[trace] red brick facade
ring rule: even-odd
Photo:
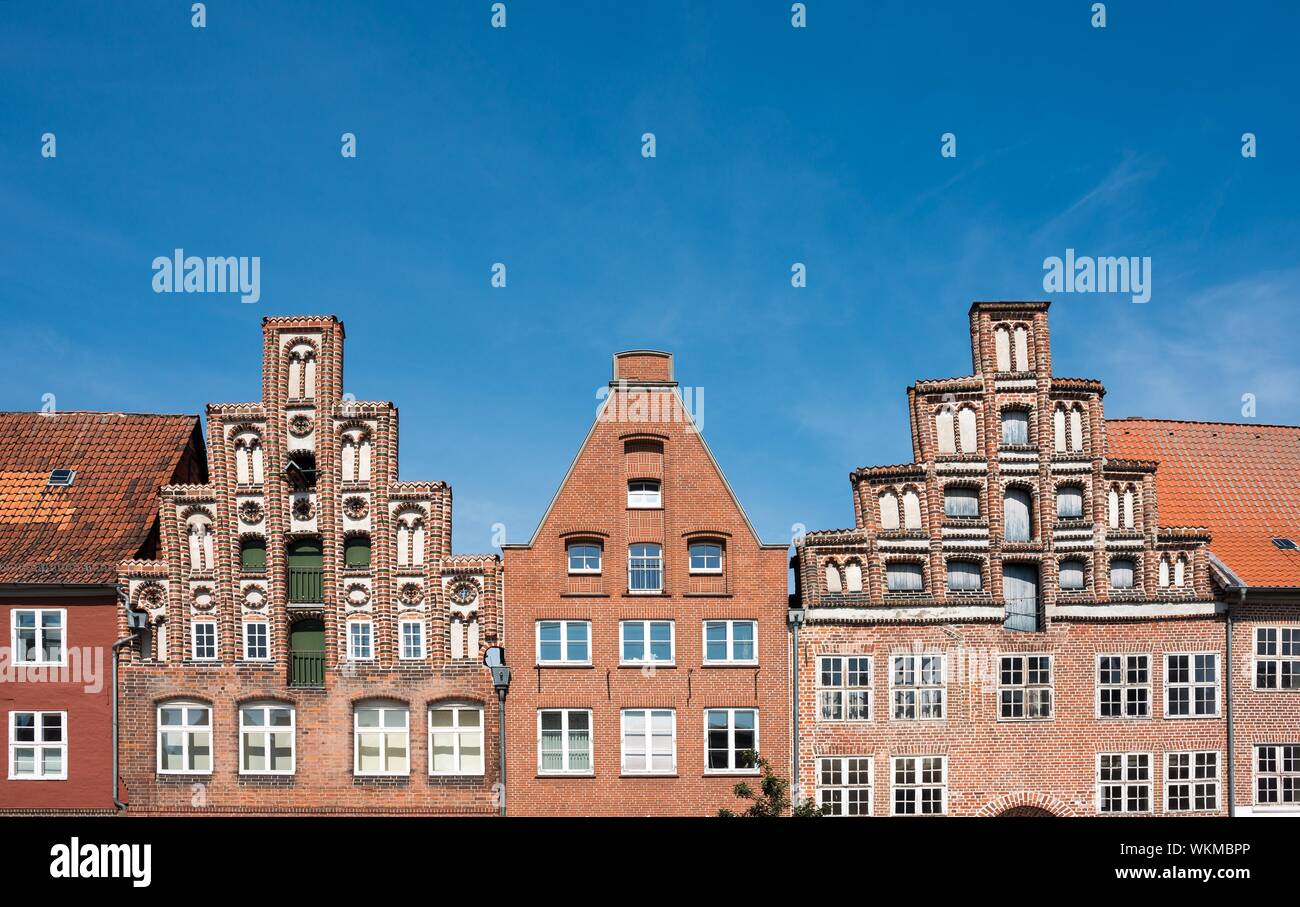
[[[507,659],[514,667],[507,707],[509,813],[520,815],[710,815],[720,808],[745,806],[731,794],[734,783],[755,773],[708,770],[707,763],[735,768],[734,754],[721,752],[722,741],[747,740],[747,724],[756,715],[758,751],[784,776],[789,765],[787,585],[787,546],[761,544],[683,405],[690,397],[674,385],[670,355],[639,351],[616,355],[614,377],[601,411],[529,544],[505,546]],[[644,654],[654,633],[669,633],[673,641],[671,662],[638,663],[623,656]],[[562,634],[560,653],[578,656],[569,664],[555,664],[541,643],[557,630]],[[643,557],[645,544],[659,547],[662,567]],[[706,722],[715,721],[713,755],[706,754]],[[740,657],[720,665],[705,657],[710,652]],[[558,723],[543,743],[543,724]],[[753,626],[753,652],[743,641]],[[709,631],[716,637],[712,651],[705,644]],[[654,723],[647,736],[641,722]]]
[[[1225,813],[1226,726],[1223,716],[1225,624],[1211,584],[1206,530],[1160,526],[1153,462],[1108,457],[1100,383],[1052,376],[1046,303],[976,303],[970,315],[974,373],[971,377],[918,382],[909,392],[915,463],[854,471],[855,529],[808,534],[798,551],[800,598],[807,611],[798,651],[799,775],[802,792],[852,812],[851,800],[877,814],[912,811],[972,815],[1036,809],[1055,814],[1174,811],[1166,796],[1167,758],[1210,761],[1217,777],[1217,791],[1190,812]],[[1102,717],[1109,696],[1135,697],[1134,716]],[[1173,684],[1184,663],[1207,683]],[[1134,684],[1102,684],[1131,668]]]
[[[161,554],[158,561],[129,561],[121,570],[132,608],[147,612],[151,633],[123,670],[123,775],[133,813],[490,814],[496,809],[496,701],[480,654],[500,636],[501,574],[497,557],[451,555],[451,490],[442,482],[398,482],[397,411],[391,403],[355,401],[342,392],[344,326],[334,317],[265,318],[262,402],[208,406],[210,483],[165,487],[160,498]],[[256,728],[262,721],[278,721],[272,738]],[[432,737],[448,719],[460,727]],[[431,747],[446,751],[436,771]]]

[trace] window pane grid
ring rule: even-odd
[[[1143,654],[1107,654],[1098,657],[1098,717],[1103,718],[1149,718],[1151,714],[1150,656]]]
[[[1051,657],[1046,655],[1012,656],[1001,656],[999,660],[999,718],[1010,720],[1035,720],[1052,718],[1053,700]]]
[[[1102,813],[1142,813],[1151,811],[1151,757],[1149,753],[1105,753],[1097,755],[1097,797],[1098,811]]]
[[[946,811],[946,756],[923,756],[919,757],[894,757],[892,761],[892,814],[897,815],[943,815]]]
[[[540,773],[589,773],[592,767],[590,726],[590,712],[583,710],[541,710],[539,714],[538,764]]]
[[[818,684],[818,716],[821,721],[860,721],[869,720],[871,716],[871,659],[867,656],[820,656],[819,661]]]
[[[60,780],[67,778],[67,717],[65,712],[41,711],[12,711],[9,720],[9,778],[16,780]]]
[[[1166,656],[1166,715],[1170,717],[1211,717],[1218,714],[1218,687],[1217,654],[1213,653],[1195,654],[1172,654]]]
[[[1219,753],[1210,751],[1167,753],[1166,760],[1165,810],[1170,812],[1218,810],[1219,802]]]
[[[892,717],[897,720],[935,720],[944,718],[946,681],[943,655],[905,655],[893,657],[891,667],[891,683]]]
[[[873,759],[869,757],[823,757],[818,760],[817,804],[829,816],[870,816],[872,812]]]

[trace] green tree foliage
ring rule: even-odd
[[[741,755],[744,762],[757,765],[762,774],[759,791],[755,792],[749,783],[743,781],[736,784],[733,789],[735,796],[751,803],[746,809],[738,813],[728,809],[719,809],[718,817],[780,817],[788,814],[798,817],[818,817],[824,815],[824,808],[817,806],[811,798],[805,799],[792,810],[788,792],[789,782],[773,773],[769,762],[752,751],[747,751]]]

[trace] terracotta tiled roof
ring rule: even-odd
[[[0,583],[113,583],[118,562],[137,554],[156,520],[159,487],[171,480],[200,424],[196,416],[71,412],[56,414],[0,412]],[[75,478],[69,487],[52,487],[47,483],[54,469],[75,469]]]
[[[1161,526],[1205,526],[1213,533],[1209,549],[1248,585],[1267,587],[1300,587],[1300,551],[1280,551],[1271,540],[1286,537],[1300,544],[1300,427],[1135,419],[1106,420],[1108,456],[1158,461],[1156,476],[1158,515]]]

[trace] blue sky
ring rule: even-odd
[[[361,399],[391,399],[401,408],[401,478],[449,480],[455,491],[457,551],[489,550],[491,524],[504,523],[511,542],[528,538],[591,421],[613,350],[648,346],[674,351],[681,383],[705,389],[704,433],[764,539],[787,541],[793,522],[822,529],[852,524],[847,474],[855,466],[910,461],[904,388],[915,379],[970,373],[966,310],[973,299],[1043,298],[1043,257],[1065,253],[1152,257],[1153,295],[1145,306],[1116,295],[1051,296],[1055,372],[1105,381],[1107,414],[1240,421],[1242,393],[1256,394],[1258,421],[1300,423],[1300,258],[1295,3],[1108,2],[1106,29],[1089,26],[1089,2],[925,3],[808,1],[808,28],[790,28],[790,2],[576,2],[507,0],[507,29],[490,28],[490,2],[209,2],[207,28],[191,28],[188,2],[75,3],[11,0],[0,6],[0,354],[5,364],[0,409],[36,409],[53,392],[60,408],[200,413],[205,403],[259,397],[260,319],[267,314],[337,313],[348,325],[347,389]],[[154,295],[150,262],[179,246],[193,254],[261,256],[262,301],[244,306],[232,295]],[[358,158],[340,157],[341,133],[357,134]],[[808,287],[789,286],[794,261],[808,266]],[[507,263],[508,287],[492,289],[490,267]],[[957,135],[957,158],[939,156],[942,133]],[[1258,135],[1258,158],[1240,156],[1245,131]],[[44,132],[56,133],[58,158],[40,157]],[[657,135],[657,158],[640,156],[645,131]]]

